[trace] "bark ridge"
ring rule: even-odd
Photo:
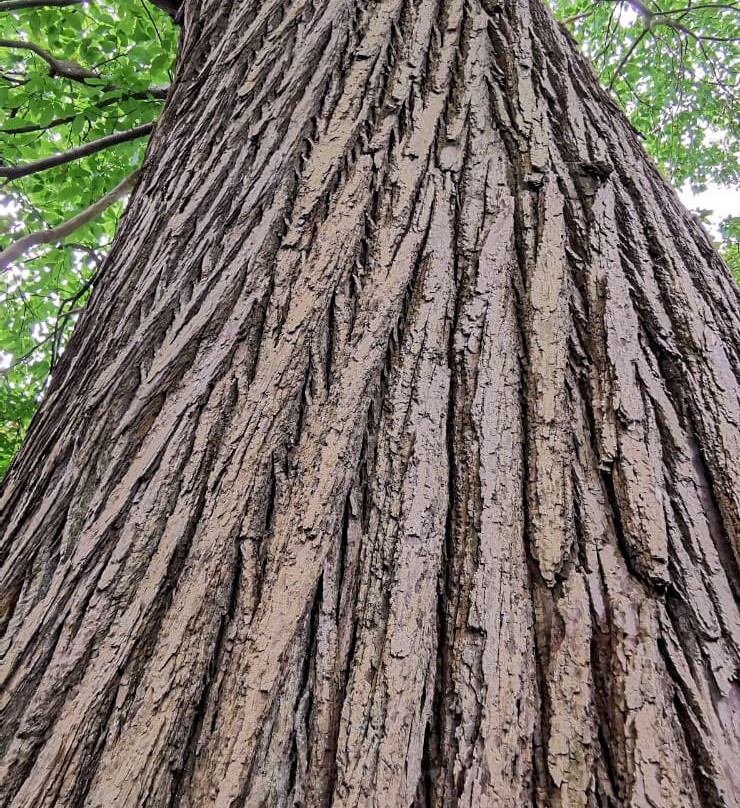
[[[736,289],[703,231],[646,159],[634,133],[538,0],[185,0],[176,80],[106,268],[0,496],[0,804],[3,808],[319,806],[589,806],[733,806],[738,799],[738,539],[740,524],[740,306]]]

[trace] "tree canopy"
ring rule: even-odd
[[[178,28],[167,13],[143,0],[124,2],[73,0],[0,0],[0,179],[4,191],[0,207],[0,273],[0,414],[0,475],[18,447],[74,323],[100,273],[123,203],[168,89],[176,46]],[[697,190],[710,183],[727,187],[737,182],[739,153],[737,104],[738,4],[679,0],[553,0],[553,11],[589,55],[600,78],[628,114],[654,160],[676,186],[689,181]],[[740,218],[724,222],[722,249],[736,276],[740,277]]]

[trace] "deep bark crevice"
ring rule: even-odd
[[[730,806],[736,802],[731,711],[737,691],[740,624],[735,536],[740,525],[738,411],[740,300],[709,241],[645,157],[632,129],[538,0],[326,0],[185,2],[175,81],[110,257],[0,494],[0,586],[3,590],[0,808],[328,807],[551,808]]]

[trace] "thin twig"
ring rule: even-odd
[[[153,130],[156,122],[150,122],[122,132],[114,133],[42,159],[34,161],[18,166],[0,166],[0,176],[12,180],[33,174],[89,156],[112,146],[131,141],[149,135]]]
[[[562,25],[569,25],[593,15],[595,9],[593,8],[577,14],[572,15],[561,20],[558,21]]]
[[[145,0],[139,0],[142,7],[154,28],[155,32],[160,44],[163,44],[162,38],[158,27],[149,9]]]
[[[616,68],[615,68],[610,81],[608,85],[608,89],[611,90],[620,72],[627,62],[638,45],[645,36],[649,29],[646,28],[637,36],[620,61]]]
[[[101,109],[123,100],[162,100],[166,97],[170,85],[158,87],[151,87],[146,90],[134,93],[124,94],[119,98],[109,98],[90,106]],[[78,111],[71,115],[54,119],[44,126],[40,125],[29,125],[21,127],[11,128],[13,127],[0,128],[0,132],[15,135],[26,134],[38,131],[45,131],[58,126],[70,123],[83,111]]]

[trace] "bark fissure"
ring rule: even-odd
[[[629,125],[538,0],[210,0],[184,0],[176,77],[106,267],[0,494],[1,808],[104,806],[339,808],[391,805],[421,807],[733,806],[740,786],[734,755],[740,621],[738,607],[740,305],[737,292],[704,234],[646,159]]]

